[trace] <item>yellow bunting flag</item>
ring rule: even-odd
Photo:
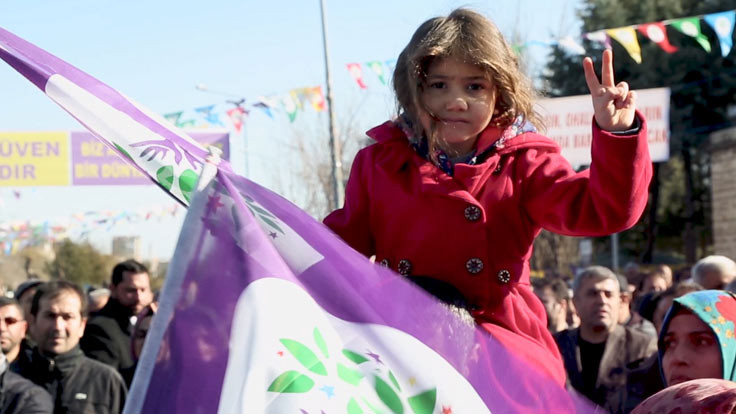
[[[629,27],[624,27],[612,29],[607,29],[606,32],[609,36],[619,42],[625,49],[636,63],[640,64],[642,61],[641,49],[636,34],[636,32],[633,26],[627,26]]]

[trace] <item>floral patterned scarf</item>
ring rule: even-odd
[[[417,137],[415,136],[412,122],[406,114],[402,114],[395,122],[402,130],[408,138],[414,150],[422,157],[433,162],[437,167],[450,176],[454,175],[454,165],[450,158],[445,152],[440,149],[435,150],[435,155],[436,163],[429,155],[429,144],[426,136]],[[465,163],[469,165],[475,165],[493,151],[503,147],[505,142],[509,139],[527,132],[538,132],[532,123],[519,116],[512,125],[505,129],[498,140],[486,149],[480,153],[476,153],[477,149],[470,155]]]
[[[735,335],[736,311],[736,296],[730,292],[718,290],[705,290],[690,293],[675,299],[663,322],[658,344],[660,367],[664,353],[663,338],[667,331],[670,322],[680,309],[684,308],[690,311],[711,328],[719,343],[722,357],[723,369],[723,379],[734,381],[736,374],[735,370],[736,360],[736,339]]]

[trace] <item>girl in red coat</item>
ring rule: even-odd
[[[599,237],[633,227],[645,208],[651,172],[644,119],[635,109],[636,97],[625,82],[614,84],[611,51],[604,51],[600,83],[589,58],[582,62],[594,107],[592,162],[590,169],[577,173],[561,155],[559,145],[535,131],[541,120],[533,109],[531,82],[522,75],[517,57],[494,24],[475,12],[459,8],[448,16],[430,19],[420,26],[398,58],[393,80],[400,117],[370,130],[367,134],[378,142],[357,153],[346,189],[345,206],[329,215],[324,222],[355,249],[406,276],[442,298],[461,304],[497,339],[563,384],[566,377],[557,346],[546,328],[545,308],[532,292],[529,281],[533,240],[542,228],[564,235]]]

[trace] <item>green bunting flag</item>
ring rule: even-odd
[[[686,18],[678,19],[671,22],[672,26],[684,34],[694,38],[707,52],[711,52],[711,46],[707,37],[703,34],[701,30],[699,17],[688,17]]]

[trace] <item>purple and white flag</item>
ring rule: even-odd
[[[486,413],[594,412],[592,408],[521,359],[467,319],[455,313],[394,272],[375,264],[343,243],[334,233],[280,196],[222,169],[204,190],[194,195],[167,275],[159,311],[150,330],[126,406],[126,413],[350,413]]]
[[[187,205],[191,193],[194,189],[208,151],[195,141],[160,116],[144,108],[110,87],[73,66],[7,31],[0,27],[0,57],[39,88],[51,99],[69,113],[98,138],[130,161],[143,173],[181,202]],[[228,168],[226,164],[221,164],[223,168]]]
[[[159,117],[144,110],[114,90],[46,52],[0,29],[0,58],[8,62],[101,139],[113,147],[182,202],[191,201],[160,300],[159,312],[152,323],[125,408],[125,413],[295,413],[299,414],[368,413],[485,413],[594,412],[593,407],[559,386],[555,381],[515,355],[486,332],[392,271],[374,264],[341,241],[333,232],[281,197],[233,173],[226,162],[202,171],[206,151]],[[204,189],[196,192],[194,181],[202,173],[202,180]]]

